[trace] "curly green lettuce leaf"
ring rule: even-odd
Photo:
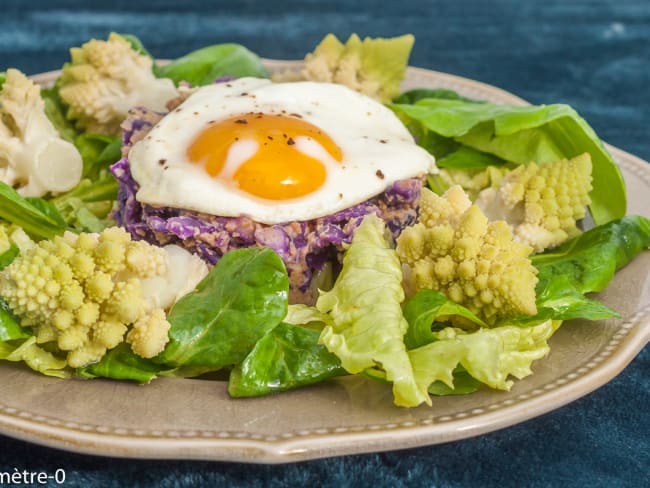
[[[395,252],[388,244],[384,236],[385,225],[376,215],[367,215],[356,231],[351,244],[344,255],[342,270],[332,289],[321,294],[315,306],[318,310],[331,316],[333,323],[322,330],[320,340],[328,350],[338,356],[344,369],[353,374],[359,373],[368,368],[379,367],[385,371],[387,380],[393,383],[393,391],[395,403],[402,406],[416,406],[423,402],[431,403],[425,387],[416,384],[412,366],[403,341],[408,325],[402,314],[400,305],[404,298],[401,265]]]
[[[319,310],[314,307],[301,304],[289,304],[288,309],[287,316],[283,319],[286,324],[298,325],[318,330],[322,330],[325,325],[332,325],[332,319],[328,314],[320,312]]]
[[[217,78],[226,76],[235,77],[249,77],[268,78],[269,74],[258,56],[243,46],[233,43],[228,44],[220,44],[206,47],[193,51],[182,57],[176,59],[167,64],[155,66],[154,71],[157,77],[169,78],[177,84],[182,81],[198,86],[206,85],[214,82]]]
[[[245,358],[264,334],[281,322],[287,313],[288,291],[289,286],[287,273],[280,257],[269,248],[251,248],[227,252],[193,291],[182,298],[171,308],[167,318],[171,325],[169,332],[170,341],[163,352],[155,358],[155,362],[173,367],[185,366],[210,370],[215,370],[239,363]]]
[[[520,379],[532,374],[531,366],[534,361],[547,355],[549,351],[548,340],[560,325],[560,321],[547,320],[534,326],[524,327],[506,325],[490,328],[482,328],[471,333],[457,328],[449,327],[435,333],[436,340],[409,352],[409,356],[414,367],[417,384],[428,388],[436,382],[440,382],[454,390],[454,372],[459,364],[473,378],[494,389],[509,390],[513,383],[510,376]]]
[[[32,336],[24,340],[4,342],[0,342],[0,360],[6,360],[14,362],[23,362],[32,369],[44,375],[65,378],[69,377],[69,372],[66,368],[66,360],[58,358],[49,352],[43,349],[36,344],[36,338]]]
[[[263,336],[243,362],[232,370],[229,381],[228,392],[232,397],[243,397],[258,396],[316,383],[327,379],[346,374],[337,356],[331,353],[322,345],[318,343],[320,332],[315,330],[285,323],[281,323]]]
[[[558,104],[539,106],[513,106],[488,103],[476,103],[459,100],[426,98],[418,100],[415,104],[392,104],[391,108],[410,125],[415,122],[444,138],[449,138],[465,146],[494,155],[506,161],[518,164],[525,164],[533,161],[540,163],[571,158],[587,152],[591,155],[593,166],[593,189],[590,195],[591,199],[590,210],[595,222],[601,224],[623,217],[626,210],[626,191],[621,172],[602,142],[584,119],[568,105]]]

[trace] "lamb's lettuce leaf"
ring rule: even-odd
[[[196,86],[211,84],[219,77],[244,77],[248,76],[262,78],[269,78],[269,73],[258,56],[243,46],[230,43],[210,46],[193,51],[182,57],[176,59],[167,64],[154,66],[154,71],[157,77],[164,77],[172,79],[177,85],[181,80]]]
[[[163,352],[154,359],[157,363],[172,367],[187,366],[214,370],[241,363],[263,335],[281,322],[287,313],[288,291],[288,277],[283,263],[279,256],[269,248],[250,248],[228,252],[198,285],[194,291],[184,296],[173,306],[168,315],[171,326],[169,333],[170,341]]]
[[[121,343],[116,347],[105,354],[100,361],[76,370],[76,374],[84,378],[95,378],[99,377],[123,380],[129,380],[136,381],[140,383],[148,383],[158,375],[165,368],[148,359],[142,358],[133,353],[129,345],[125,343]]]
[[[4,301],[0,297],[0,342],[12,341],[19,339],[28,339],[32,334],[21,326],[17,318],[12,314]]]
[[[333,324],[325,326],[319,339],[328,350],[338,356],[345,370],[354,374],[379,365],[385,371],[387,380],[393,383],[393,392],[396,405],[415,406],[423,402],[431,403],[425,387],[416,384],[413,370],[403,341],[408,325],[402,314],[400,305],[404,298],[400,263],[395,251],[389,246],[384,236],[385,225],[376,215],[367,215],[355,232],[352,242],[344,256],[342,270],[332,290],[320,294],[316,306],[318,310],[331,316]]]
[[[489,103],[477,103],[460,100],[436,98],[423,98],[412,104],[392,104],[391,108],[411,127],[416,122],[422,126],[421,132],[433,131],[438,137],[446,138],[479,151],[492,154],[506,161],[518,164],[525,164],[533,161],[541,163],[574,157],[585,152],[590,153],[593,163],[593,189],[591,193],[590,211],[595,222],[601,224],[623,217],[626,210],[626,195],[624,182],[620,170],[594,131],[576,111],[567,105],[559,104],[536,106],[514,106]]]
[[[460,316],[479,326],[488,327],[484,322],[468,309],[452,301],[441,292],[429,289],[421,289],[404,304],[403,314],[409,325],[405,338],[405,342],[408,349],[413,349],[429,343],[435,340],[435,336],[432,330],[432,324],[437,321],[445,321],[452,316]]]
[[[625,217],[591,229],[583,233],[553,250],[531,257],[533,264],[539,271],[538,275],[539,281],[538,288],[539,292],[560,276],[565,276],[579,292],[585,293],[602,291],[612,279],[616,271],[624,266],[633,258],[644,250],[650,248],[650,219],[636,215]]]
[[[0,181],[0,218],[17,225],[33,238],[51,238],[64,232],[66,225],[63,218],[55,207],[49,202],[43,199],[37,198],[25,198],[18,194],[13,188]]]
[[[252,351],[241,364],[234,368],[230,375],[228,390],[229,394],[234,397],[257,396],[286,390],[323,381],[330,378],[346,374],[337,356],[331,353],[322,345],[318,343],[320,332],[315,330],[285,323],[281,323],[263,336],[257,343]]]

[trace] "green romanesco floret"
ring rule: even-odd
[[[507,167],[491,166],[485,168],[473,169],[463,169],[441,168],[435,176],[443,183],[443,187],[447,189],[455,185],[460,185],[467,194],[471,200],[474,200],[482,190],[489,188],[498,186],[503,177],[511,170]]]
[[[491,220],[505,220],[512,227],[515,239],[530,245],[537,252],[557,246],[580,233],[576,225],[577,220],[584,218],[587,206],[590,202],[589,193],[592,188],[592,164],[590,155],[585,153],[576,157],[543,164],[530,163],[518,167],[507,174],[501,181],[498,188],[490,188],[482,191],[475,202]]]
[[[122,228],[112,227],[99,234],[69,234],[40,242],[21,254],[0,273],[0,294],[23,325],[34,328],[38,343],[55,342],[59,349],[67,354],[67,364],[75,368],[99,361],[106,352],[123,341],[131,324],[136,332],[127,334],[127,342],[131,343],[134,352],[144,357],[152,357],[161,352],[167,342],[168,323],[164,311],[142,294],[142,282],[154,276],[163,275],[167,272],[166,250],[138,241],[131,241],[130,237]]]
[[[304,80],[342,84],[356,91],[386,103],[399,94],[401,82],[405,76],[409,55],[415,39],[409,34],[392,38],[365,38],[361,40],[356,34],[352,34],[344,45],[334,34],[328,34],[314,50],[305,57],[304,69],[298,73],[289,71],[273,77],[274,81],[289,81]]]
[[[6,80],[0,90],[0,181],[14,188],[23,196],[42,196],[49,192],[61,192],[69,190],[79,183],[82,172],[82,157],[73,144],[61,138],[58,132],[45,113],[45,104],[40,94],[40,87],[16,69],[7,69]]]
[[[76,121],[78,127],[88,132],[111,135],[118,134],[120,130],[120,124],[126,117],[128,110],[136,106],[143,106],[153,110],[164,110],[167,101],[176,97],[177,92],[173,82],[166,78],[156,78],[152,70],[153,60],[133,49],[130,43],[121,36],[112,32],[107,41],[92,39],[81,47],[71,49],[71,62],[64,66],[60,80],[59,92],[62,99],[69,107],[67,118]]]
[[[494,323],[498,318],[519,314],[535,315],[536,311],[535,288],[537,283],[536,270],[528,257],[532,250],[530,246],[513,240],[509,226],[503,221],[490,222],[477,206],[473,205],[460,186],[453,186],[441,198],[425,188],[421,195],[419,222],[405,229],[397,240],[397,252],[405,268],[405,277],[407,289],[417,290],[425,288],[443,292],[452,300],[465,306],[488,323]]]

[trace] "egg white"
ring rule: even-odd
[[[341,85],[315,82],[275,83],[265,79],[242,78],[233,81],[201,87],[176,109],[161,120],[144,139],[133,145],[128,156],[133,177],[140,187],[136,198],[141,202],[153,205],[181,208],[219,216],[235,216],[246,215],[258,222],[272,224],[318,218],[355,205],[381,193],[395,181],[435,171],[434,157],[415,144],[412,136],[391,110],[374,100]],[[199,165],[188,160],[187,149],[209,123],[253,112],[272,114],[298,114],[305,120],[317,126],[332,138],[342,151],[343,162],[336,162],[313,138],[297,137],[295,148],[322,161],[327,171],[326,182],[312,193],[289,200],[268,200],[254,196],[233,186],[232,182],[222,178],[234,173],[239,165],[254,154],[256,141],[243,141],[231,145],[222,175],[213,178]]]

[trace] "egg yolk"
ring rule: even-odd
[[[321,161],[298,150],[295,146],[297,137],[307,137],[316,141],[339,163],[342,159],[342,154],[340,149],[329,136],[316,126],[296,116],[250,113],[212,123],[202,131],[189,147],[187,153],[190,161],[201,164],[212,177],[219,177],[226,163],[230,147],[237,141],[252,140],[258,143],[257,151],[248,159],[239,165],[232,177],[240,189],[253,195],[270,200],[282,200],[296,198],[313,192],[325,182],[327,175],[326,168]]]

